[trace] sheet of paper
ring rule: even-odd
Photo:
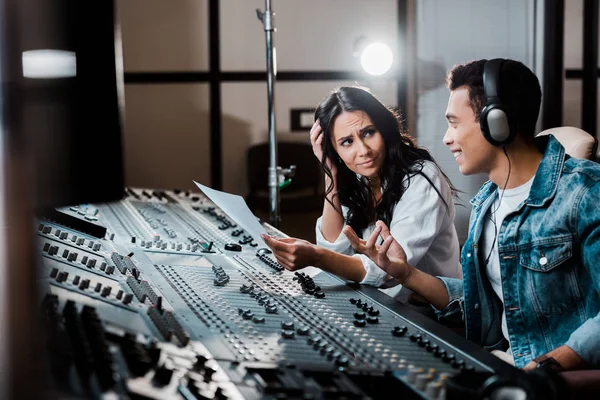
[[[255,242],[258,244],[258,248],[269,248],[261,237],[261,233],[267,234],[267,232],[250,210],[244,200],[241,196],[218,191],[198,183],[194,182],[204,194],[220,208],[234,221],[244,229],[247,234],[251,235]]]

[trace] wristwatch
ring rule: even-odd
[[[537,364],[536,368],[541,369],[550,370],[554,372],[560,372],[564,370],[560,363],[553,358],[547,355],[543,355],[538,357],[533,360]]]

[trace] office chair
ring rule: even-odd
[[[590,160],[595,160],[598,146],[598,140],[584,130],[574,127],[566,126],[561,127],[551,128],[538,133],[537,137],[541,136],[551,134],[562,144],[566,151],[566,153],[575,158],[582,158]]]
[[[310,144],[293,142],[278,142],[278,162],[284,169],[292,165],[296,165],[296,171],[290,185],[280,190],[280,212],[299,212],[319,210],[323,207],[324,180],[322,171],[318,161],[314,155]],[[270,162],[269,143],[261,143],[250,147],[247,153],[247,176],[249,187],[249,193],[246,198],[246,202],[251,210],[270,211],[268,180],[268,170]]]

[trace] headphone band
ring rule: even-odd
[[[501,103],[498,93],[498,86],[502,64],[506,60],[502,59],[493,59],[487,61],[484,66],[484,71],[483,75],[484,87],[485,99],[486,105],[488,104],[497,103],[495,104]]]

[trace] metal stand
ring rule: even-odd
[[[266,36],[267,74],[268,106],[269,120],[268,124],[269,134],[270,164],[268,178],[268,183],[270,199],[270,224],[277,228],[279,227],[280,217],[279,211],[280,207],[280,202],[279,189],[287,185],[295,172],[295,165],[283,170],[278,164],[277,145],[275,126],[274,99],[274,87],[276,75],[276,58],[275,49],[273,46],[273,32],[275,31],[274,20],[274,14],[271,8],[271,0],[265,0],[265,11],[256,10],[258,19],[263,23]]]

